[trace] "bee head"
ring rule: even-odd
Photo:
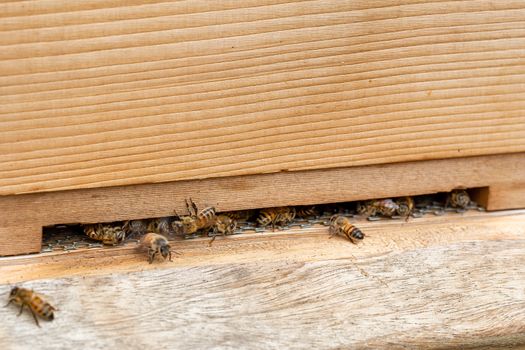
[[[182,234],[183,230],[184,225],[182,221],[176,220],[171,223],[172,228],[175,232],[180,234],[181,232]]]
[[[329,221],[330,225],[334,225],[339,218],[340,216],[337,214],[333,214],[335,215],[332,215]]]
[[[160,247],[160,252],[164,259],[165,259],[169,256],[170,252],[170,245],[164,245]]]
[[[19,287],[16,286],[12,288],[10,293],[10,297],[11,297],[15,296],[18,292],[19,291]]]

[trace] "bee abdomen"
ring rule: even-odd
[[[54,318],[54,308],[48,303],[38,296],[34,296],[34,297],[31,304],[34,311],[36,313],[42,317],[43,318],[49,320],[53,320]]]
[[[274,221],[275,217],[274,213],[269,211],[266,211],[262,210],[257,218],[257,222],[262,226],[266,226],[270,224]]]
[[[207,207],[198,213],[197,217],[199,222],[199,228],[203,228],[212,225],[214,220],[216,216],[216,213],[215,208],[211,207]]]
[[[343,230],[345,233],[347,235],[356,239],[358,239],[360,240],[364,238],[364,235],[361,230],[354,226],[350,224],[343,228]]]
[[[317,215],[317,212],[315,207],[313,206],[300,206],[295,208],[296,212],[296,216],[304,218]]]
[[[99,232],[96,228],[96,225],[88,225],[84,226],[84,233],[89,237],[93,239],[98,240],[101,238]]]

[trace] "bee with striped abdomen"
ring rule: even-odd
[[[454,190],[450,192],[448,196],[445,205],[446,209],[449,205],[454,208],[461,209],[466,209],[470,205],[471,201],[470,197],[467,191],[463,189],[454,189]]]
[[[294,207],[274,207],[272,208],[265,208],[260,210],[257,219],[259,226],[264,227],[271,225],[272,227],[272,231],[275,231],[275,225],[286,225],[292,222],[295,218],[296,212]]]
[[[237,221],[226,215],[221,214],[216,216],[215,223],[213,227],[213,237],[209,244],[211,245],[215,239],[218,234],[224,236],[233,234],[237,226]]]
[[[398,205],[397,214],[402,217],[405,217],[405,221],[408,221],[409,218],[412,214],[415,208],[414,201],[412,197],[406,196],[408,197],[399,198],[394,202]]]
[[[104,244],[111,245],[115,245],[120,243],[125,240],[126,234],[124,230],[123,230],[122,226],[118,225],[103,224],[99,223],[100,224],[91,224],[83,225],[85,234],[92,239],[100,241]]]
[[[369,217],[374,217],[377,215],[379,215],[387,217],[391,217],[395,215],[398,209],[398,205],[391,199],[379,199],[375,200],[369,200],[358,204],[357,209],[358,213],[364,216]]]
[[[23,311],[24,307],[26,307],[30,310],[37,325],[40,327],[37,315],[42,318],[51,322],[54,318],[54,312],[57,309],[51,305],[41,296],[37,294],[32,290],[31,290],[14,286],[11,290],[8,301],[7,306],[13,301],[16,305],[20,305],[20,311],[18,317]]]
[[[314,206],[297,206],[295,207],[296,213],[296,217],[305,218],[313,217],[318,215],[319,214],[317,208]]]
[[[349,219],[343,216],[337,215],[331,216],[329,229],[330,237],[332,237],[335,235],[340,235],[345,237],[349,239],[352,243],[356,244],[356,240],[360,240],[364,239],[364,235],[360,229],[351,224]]]
[[[141,240],[141,247],[148,250],[148,260],[150,265],[158,254],[164,258],[165,261],[169,256],[169,261],[172,261],[172,253],[170,249],[171,248],[167,239],[167,238],[162,235],[150,232],[143,236]]]

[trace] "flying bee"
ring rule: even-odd
[[[195,203],[190,199],[189,203],[186,199],[186,206],[190,215],[188,216],[181,216],[175,213],[180,219],[172,222],[172,226],[175,232],[185,235],[192,234],[202,229],[209,229],[213,227],[215,221],[216,215],[216,211],[214,207],[207,207],[199,211]]]
[[[147,227],[147,231],[157,233],[166,236],[166,235],[171,236],[175,233],[174,232],[171,224],[173,220],[172,217],[164,217],[160,218],[157,218],[150,220]]]
[[[364,235],[361,230],[356,227],[350,223],[349,219],[343,216],[337,215],[333,215],[330,220],[330,224],[329,228],[330,238],[336,235],[341,235],[349,239],[352,243],[356,244],[356,240],[360,240],[364,239]]]
[[[447,198],[445,205],[445,208],[447,208],[449,204],[451,207],[461,209],[465,209],[469,206],[471,202],[470,197],[466,190],[462,189],[456,189],[452,191],[451,191]]]
[[[405,217],[405,221],[407,221],[414,210],[414,201],[412,197],[407,196],[407,197],[400,198],[395,201],[395,202],[398,206],[397,213],[399,216]]]
[[[95,240],[100,241],[104,244],[109,245],[115,245],[122,242],[125,238],[126,234],[122,227],[118,225],[100,224],[90,224],[84,225],[84,231],[87,236]]]
[[[272,231],[275,231],[275,226],[280,224],[284,226],[290,223],[294,220],[296,213],[295,207],[275,207],[271,208],[260,209],[257,219],[258,224],[263,227],[270,225],[272,226]]]
[[[122,228],[126,233],[127,237],[136,235],[141,236],[146,233],[146,232],[148,228],[147,222],[144,220],[129,220],[124,222],[124,224]]]
[[[8,303],[6,304],[6,308],[13,301],[16,305],[20,305],[20,310],[17,316],[20,316],[23,311],[24,307],[27,307],[31,312],[36,323],[39,328],[40,326],[37,315],[42,318],[51,322],[54,318],[54,312],[57,309],[54,307],[46,301],[45,301],[43,297],[37,294],[32,290],[31,290],[14,286],[11,290],[9,297]]]
[[[167,238],[162,235],[150,232],[143,236],[141,240],[141,247],[148,250],[148,260],[151,265],[158,253],[166,260],[169,256],[169,261],[172,261],[172,253],[170,249],[171,248],[167,239]]]
[[[237,221],[224,214],[216,215],[215,223],[213,227],[213,233],[214,235],[212,239],[209,244],[210,245],[212,244],[218,234],[220,234],[224,236],[233,234],[237,226]]]
[[[377,215],[381,215],[386,217],[390,217],[394,216],[398,209],[398,205],[391,199],[380,199],[378,200],[369,200],[363,203],[359,203],[357,207],[358,213],[364,216],[369,217],[373,217]]]
[[[317,208],[314,206],[296,206],[295,208],[296,212],[296,216],[302,218],[306,218],[311,217],[319,215],[318,214]]]

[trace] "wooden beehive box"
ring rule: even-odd
[[[11,2],[0,5],[1,50],[0,55],[0,169],[0,255],[39,251],[41,226],[60,223],[109,221],[171,214],[186,195],[224,210],[250,207],[347,200],[449,190],[457,186],[490,187],[488,208],[497,209],[523,206],[525,134],[524,98],[525,94],[523,26],[525,4],[514,1],[395,1],[311,1],[298,3],[286,1],[238,2],[221,1],[80,3],[55,0],[41,3]],[[15,233],[21,238],[14,246],[9,237]]]
[[[287,205],[314,204],[440,192],[459,187],[476,188],[477,197],[489,210],[525,208],[525,2],[512,0],[437,1],[421,0],[327,0],[297,1],[282,0],[210,1],[11,1],[0,5],[0,256],[40,252],[42,227],[55,224],[104,222],[171,215],[174,209],[183,210],[184,198],[191,197],[198,203],[216,206],[220,211]]]

